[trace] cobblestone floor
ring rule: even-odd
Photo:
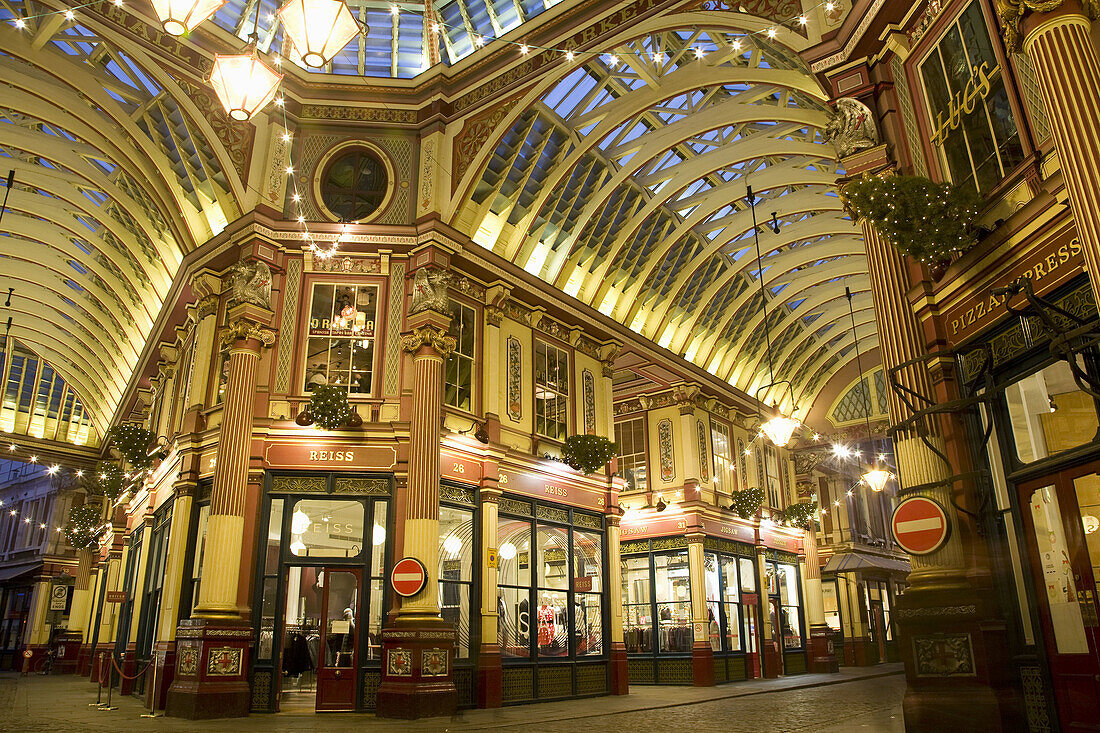
[[[466,711],[454,717],[411,722],[387,721],[363,714],[296,714],[254,715],[245,719],[197,722],[174,719],[141,719],[144,711],[136,698],[115,699],[120,709],[103,713],[87,705],[95,699],[95,686],[80,678],[0,676],[0,731],[86,733],[125,731],[231,733],[266,731],[293,733],[340,733],[356,731],[394,731],[400,733],[442,733],[490,730],[505,733],[560,733],[610,731],[629,733],[742,733],[902,733],[901,702],[905,684],[899,665],[885,665],[875,668],[843,671],[835,675],[810,675],[708,688],[634,686],[630,695],[485,710]]]

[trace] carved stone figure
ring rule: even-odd
[[[412,302],[409,313],[413,314],[428,310],[444,313],[448,313],[449,303],[448,286],[451,279],[451,272],[435,268],[424,267],[417,270],[414,276]]]
[[[879,144],[879,137],[871,110],[855,98],[840,98],[836,100],[834,111],[830,115],[825,131],[826,138],[834,144],[839,157],[843,158],[860,150],[873,147]]]
[[[241,260],[230,267],[231,303],[244,303],[257,305],[267,308],[271,308],[271,289],[272,279],[270,270],[267,264],[261,261],[251,261]]]

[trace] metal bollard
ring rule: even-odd
[[[106,704],[98,709],[104,711],[112,711],[117,709],[117,706],[112,706],[111,704],[113,688],[113,674],[114,670],[113,657],[109,659],[108,670],[108,683]],[[105,651],[104,656],[109,655]]]
[[[158,696],[157,681],[157,670],[158,654],[154,652],[151,663],[152,667],[152,691],[150,712],[141,714],[140,718],[157,718],[163,714],[156,712]]]
[[[88,705],[92,707],[98,707],[102,706],[102,678],[103,658],[103,654],[101,651],[99,663],[99,671],[97,683],[97,699],[95,703],[89,703]]]

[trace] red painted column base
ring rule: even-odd
[[[377,693],[376,716],[389,718],[410,719],[451,715],[457,710],[457,693],[453,680],[453,653],[455,632],[452,624],[443,620],[419,619],[406,621],[398,617],[392,627],[382,630],[383,661],[382,681]]]
[[[86,677],[90,675],[92,670],[92,662],[93,658],[90,644],[81,644],[77,656],[77,674]]]
[[[708,642],[697,642],[693,646],[692,653],[693,685],[698,687],[715,686],[714,660],[713,651]]]
[[[251,696],[247,675],[253,630],[242,622],[199,619],[181,620],[176,636],[176,663],[173,681],[167,693],[165,712],[169,716],[196,719],[242,717],[249,715]]]
[[[503,706],[503,674],[502,661],[499,649],[496,644],[483,644],[479,653],[477,665],[477,707],[482,708],[498,708]]]
[[[781,675],[782,667],[782,660],[777,641],[765,639],[761,646],[764,678],[771,679],[776,678]]]
[[[108,673],[111,666],[110,657],[113,652],[113,645],[109,643],[96,644],[96,646],[92,653],[91,670],[90,674],[92,682],[100,682],[105,686],[109,677]]]
[[[66,632],[60,636],[56,643],[57,652],[52,669],[52,674],[73,674],[77,672],[79,657],[81,649],[81,640],[79,632]]]
[[[624,642],[615,642],[611,644],[610,655],[610,695],[629,695],[629,669],[627,653]]]
[[[839,667],[831,634],[831,629],[827,626],[810,628],[809,649],[807,650],[809,671],[813,673],[834,673],[838,671]]]

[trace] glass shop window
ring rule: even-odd
[[[618,471],[625,481],[627,491],[644,491],[647,487],[647,469],[645,416],[620,421],[615,423],[615,441],[619,447],[618,460]]]
[[[456,302],[452,304],[452,318],[448,334],[456,339],[456,348],[448,357],[444,369],[445,389],[444,393],[445,404],[466,411],[472,411],[473,378],[475,357],[475,343],[476,313],[474,309]]]
[[[281,534],[284,498],[271,498],[266,540],[261,546],[261,557],[257,570],[262,573],[262,585],[260,609],[260,627],[257,644],[257,660],[271,660],[274,649],[274,634],[278,601],[278,577],[280,569]]]
[[[788,564],[769,564],[769,587],[774,589],[773,593],[778,595],[780,603],[778,620],[779,626],[772,632],[781,635],[784,649],[796,649],[802,647],[802,636],[798,571],[797,566]]]
[[[691,618],[690,583],[687,551],[627,558],[623,559],[622,590],[624,609],[624,636],[628,653],[690,653],[694,639]]]
[[[572,582],[574,594],[573,605],[574,624],[573,633],[577,657],[603,654],[602,611],[603,546],[601,534],[574,529],[573,534],[573,561]]]
[[[1025,465],[1093,441],[1100,427],[1095,400],[1078,386],[1068,363],[1060,361],[1007,386],[1005,397],[1008,416],[1018,459]],[[1084,371],[1084,362],[1078,357],[1078,368]]]
[[[440,604],[443,619],[455,625],[457,635],[456,658],[469,659],[471,642],[471,597],[474,544],[474,524],[472,511],[441,505],[439,521],[439,582]]]
[[[375,345],[378,290],[377,286],[315,283],[312,289],[308,330],[304,391],[309,392],[322,385],[335,385],[346,386],[350,394],[371,394]]]
[[[361,502],[320,499],[304,499],[296,502],[291,518],[291,541],[288,547],[292,555],[305,558],[351,558],[359,556],[363,550],[364,528],[364,507]]]
[[[532,618],[530,595],[531,577],[531,527],[528,521],[501,518],[498,523],[498,612],[499,616],[498,631],[498,641],[503,657],[530,657],[531,626]]]
[[[825,618],[826,623],[833,632],[840,633],[841,629],[841,623],[839,605],[837,594],[837,586],[835,581],[824,581],[822,585],[823,602]]]
[[[733,444],[731,439],[729,427],[721,423],[712,420],[710,424],[712,448],[713,473],[716,490],[728,493],[733,491],[735,487],[735,466],[733,458]]]
[[[952,182],[971,186],[984,193],[999,183],[1004,176],[1023,161],[1024,155],[1005,85],[1003,69],[999,65],[979,1],[970,4],[948,28],[944,36],[919,67],[932,120],[932,144],[939,152]]]
[[[207,528],[210,511],[210,505],[208,501],[207,503],[199,505],[195,529],[195,538],[190,581],[190,611],[192,616],[199,602],[199,597],[201,582],[202,567],[205,551]]]
[[[708,613],[708,640],[712,651],[741,651],[741,615],[737,569],[737,558],[711,553],[705,553],[704,558],[704,571],[705,591]]]
[[[567,352],[540,341],[535,342],[535,411],[536,433],[553,440],[564,441],[567,435],[569,386],[569,361]]]

